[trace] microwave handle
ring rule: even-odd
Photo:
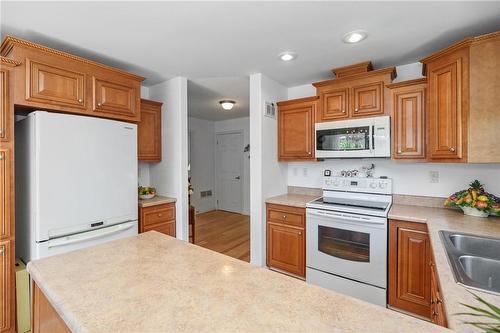
[[[370,152],[373,153],[374,153],[375,145],[375,140],[374,125],[373,125],[368,129],[370,130],[370,134],[369,139],[370,137],[369,144]]]

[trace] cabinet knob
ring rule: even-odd
[[[0,248],[0,254],[3,255],[4,251],[4,247]]]
[[[286,219],[286,215],[283,215],[283,219]]]
[[[432,261],[429,261],[429,266],[432,266],[430,267],[434,266],[434,263]]]
[[[299,230],[298,235],[302,235],[302,232],[300,231]]]
[[[103,105],[101,103],[97,103],[97,106],[100,107]]]
[[[345,110],[342,110],[342,113],[345,113]]]
[[[0,161],[3,160],[4,160],[4,154],[2,153],[0,153]]]
[[[399,150],[398,149],[397,154],[402,154],[402,152],[403,151]]]
[[[432,316],[435,317],[438,315],[438,312],[434,310],[432,313]]]
[[[455,148],[453,147],[452,147],[448,150],[451,152],[455,152]]]
[[[308,154],[311,155],[311,151],[308,151]]]
[[[441,300],[438,296],[438,298],[436,298],[435,302],[438,304],[442,303],[442,298]]]
[[[0,129],[0,135],[2,135],[3,137],[4,131],[3,129],[2,129]]]
[[[83,102],[83,99],[78,99],[78,102],[81,103]]]
[[[355,108],[356,113],[358,110],[358,108]]]
[[[162,215],[162,213],[160,213],[159,212],[158,217],[161,217]]]

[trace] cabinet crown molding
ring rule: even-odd
[[[425,64],[445,55],[446,55],[455,51],[462,48],[469,47],[472,45],[490,41],[490,40],[500,38],[500,31],[496,31],[498,32],[494,32],[475,37],[468,37],[460,41],[453,44],[448,47],[438,51],[420,60],[421,63]]]
[[[0,57],[0,61],[1,65],[5,65],[13,67],[17,66],[21,64],[22,63],[13,59],[2,57]]]
[[[88,64],[102,68],[111,71],[116,72],[135,80],[142,81],[146,78],[109,66],[87,59],[51,48],[12,36],[6,36],[0,48],[0,55],[4,57],[8,56],[14,47],[21,47],[31,49],[35,49],[42,52],[55,55],[76,61],[83,63]]]
[[[337,79],[344,77],[349,76],[356,74],[365,73],[373,70],[373,67],[371,61],[364,61],[366,62],[362,62],[346,66],[335,68],[331,70],[334,75],[335,75]]]
[[[403,81],[387,84],[386,87],[391,89],[404,87],[411,86],[419,84],[426,84],[427,82],[427,78],[426,77],[415,79]]]
[[[389,67],[385,68],[351,75],[342,77],[340,78],[323,81],[317,82],[312,84],[315,88],[327,86],[340,82],[345,82],[358,79],[381,75],[386,74],[390,74],[392,81],[397,75],[395,67]]]
[[[310,96],[312,97],[307,97],[289,100],[277,102],[276,104],[279,106],[293,105],[293,104],[309,102],[313,102],[319,99],[319,96]]]
[[[155,101],[142,98],[141,99],[141,103],[152,105],[160,107],[164,104],[161,102]]]

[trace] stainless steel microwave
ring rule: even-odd
[[[381,117],[375,117],[316,123],[315,127],[316,147],[316,158],[349,158],[386,157],[390,157],[391,151],[390,124],[390,116],[383,116]]]

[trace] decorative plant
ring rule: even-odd
[[[452,195],[445,201],[444,205],[451,207],[470,207],[489,214],[491,215],[500,216],[500,198],[499,198],[492,194],[487,193],[484,189],[483,185],[478,180],[474,180],[470,185],[469,189],[457,192]]]
[[[456,315],[472,316],[470,317],[478,318],[478,321],[467,321],[463,323],[470,325],[478,328],[482,330],[486,333],[500,333],[500,308],[486,301],[477,295],[473,293],[471,293],[477,301],[481,303],[487,307],[483,307],[473,306],[462,303],[460,304],[471,310],[471,312],[463,313],[459,313]]]
[[[138,194],[141,195],[157,194],[156,193],[156,189],[153,187],[147,187],[139,186],[138,190]]]

